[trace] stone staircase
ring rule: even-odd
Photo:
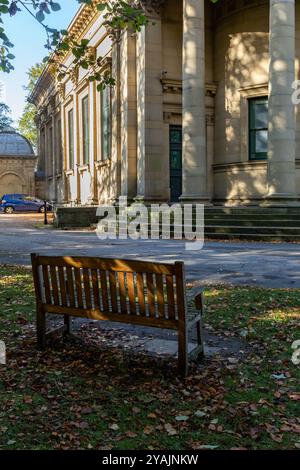
[[[238,208],[210,207],[205,209],[205,236],[209,239],[239,239],[263,241],[296,241],[300,242],[300,208],[258,208],[252,207]]]

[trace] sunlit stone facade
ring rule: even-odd
[[[102,24],[101,16],[94,7],[82,6],[69,28],[77,38],[90,38],[91,53],[96,55],[99,70],[111,69],[117,85],[103,94],[97,92],[95,83],[87,81],[91,71],[80,70],[62,83],[57,83],[47,66],[31,98],[38,108],[39,148],[39,170],[45,172],[47,194],[50,199],[69,206],[89,206],[115,201],[120,195],[152,201],[182,201],[232,205],[297,205],[300,192],[300,112],[292,102],[293,82],[299,78],[300,34],[300,4],[294,0],[221,0],[215,5],[208,0],[142,0],[150,20],[146,28],[136,36],[124,31],[119,42],[112,42]],[[69,54],[64,60],[66,66],[71,67],[72,58]]]
[[[0,130],[0,198],[7,194],[26,194],[31,196],[35,195],[36,188],[35,179],[35,170],[37,158],[29,141],[23,136],[18,133],[13,129],[8,129]]]

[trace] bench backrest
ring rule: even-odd
[[[184,263],[179,262],[172,264],[155,263],[131,260],[111,259],[84,257],[62,257],[42,256],[31,254],[34,280],[37,299],[41,305],[47,306],[46,310],[55,313],[64,313],[76,316],[84,316],[97,319],[112,319],[116,321],[128,321],[147,325],[160,326],[168,328],[178,328],[178,322],[184,321],[186,308]]]

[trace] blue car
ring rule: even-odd
[[[36,198],[21,194],[5,194],[0,201],[0,209],[6,214],[12,214],[15,212],[36,212],[43,213],[45,210],[44,201]],[[47,202],[47,210],[51,211],[52,210],[51,206]]]

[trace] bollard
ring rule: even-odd
[[[48,225],[47,212],[47,202],[45,199],[44,204],[44,225]]]

